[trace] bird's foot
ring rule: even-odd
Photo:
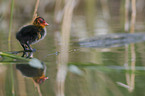
[[[27,52],[36,52],[36,51],[35,47],[34,49],[29,49],[23,51]]]
[[[33,50],[32,48],[32,52],[36,52],[36,51],[35,47]]]

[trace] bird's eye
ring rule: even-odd
[[[44,22],[41,20],[40,20],[39,19],[40,23]]]

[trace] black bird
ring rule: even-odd
[[[31,44],[32,44],[36,43],[44,38],[46,34],[46,31],[45,26],[48,26],[49,25],[43,18],[38,16],[34,21],[32,25],[27,25],[22,27],[16,34],[16,39],[19,40],[19,41],[22,46],[24,50],[24,51],[28,51],[28,50],[32,52],[33,52],[33,50],[30,45]]]

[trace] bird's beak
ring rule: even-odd
[[[50,25],[46,22],[43,24],[46,26]]]

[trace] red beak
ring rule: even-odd
[[[46,26],[50,25],[49,24],[45,22],[44,25]]]

